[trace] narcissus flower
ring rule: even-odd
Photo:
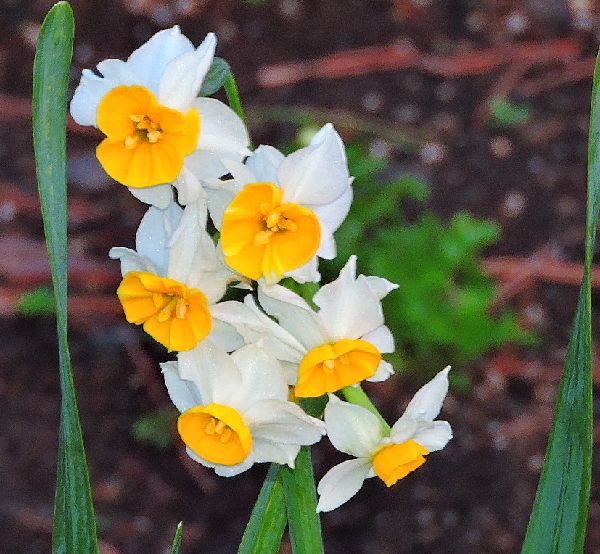
[[[263,277],[269,283],[277,282],[284,276],[290,276],[300,282],[319,281],[317,257],[332,259],[337,254],[333,234],[347,215],[353,197],[343,142],[331,124],[326,124],[314,137],[310,145],[286,157],[271,146],[261,146],[247,159],[245,167],[231,170],[234,180],[207,184],[207,195],[212,218],[221,232],[221,245],[227,264],[237,272],[256,281]]]
[[[167,207],[172,197],[171,181],[180,189],[180,202],[187,203],[198,200],[202,195],[200,181],[205,178],[215,178],[228,172],[220,161],[220,157],[240,161],[248,152],[248,134],[242,121],[229,107],[214,99],[197,97],[214,56],[216,38],[211,32],[196,50],[176,26],[157,33],[124,61],[113,59],[104,60],[96,66],[101,76],[85,69],[70,105],[71,116],[80,124],[98,127],[106,137],[97,148],[97,157],[104,169],[112,178],[131,189],[134,194],[143,201],[163,208]]]
[[[181,413],[178,420],[178,430],[190,456],[201,464],[214,469],[218,475],[230,477],[244,472],[255,463],[273,462],[293,466],[301,445],[309,445],[318,442],[325,431],[323,422],[309,416],[297,405],[287,400],[288,390],[277,360],[255,345],[247,345],[236,351],[230,356],[213,344],[205,344],[195,350],[178,354],[178,361],[162,364],[164,377],[171,399]]]
[[[320,496],[317,511],[330,511],[340,506],[357,493],[366,478],[377,476],[389,487],[425,463],[427,454],[443,448],[453,436],[451,428],[447,421],[434,421],[439,413],[448,390],[448,366],[417,392],[398,421],[387,431],[380,420],[367,409],[340,400],[332,395],[326,407],[324,417],[329,438],[336,449],[355,457],[330,469],[321,480],[317,489]]]
[[[241,338],[225,321],[228,303],[220,304],[218,316],[213,314],[213,305],[224,295],[228,282],[241,279],[232,273],[219,258],[212,240],[205,230],[206,212],[204,207],[196,203],[189,205],[183,210],[173,202],[165,211],[151,206],[142,220],[136,234],[136,250],[121,247],[111,249],[110,256],[121,260],[123,279],[117,291],[127,319],[131,323],[142,325],[145,331],[169,350],[178,351],[189,350],[208,337],[219,342],[223,347],[230,351],[242,345]]]
[[[248,343],[258,340],[280,360],[287,371],[289,384],[295,386],[296,397],[316,397],[359,383],[363,380],[383,381],[393,373],[391,365],[382,359],[382,354],[394,352],[394,340],[384,321],[381,299],[398,286],[384,279],[372,276],[356,275],[356,257],[352,255],[336,280],[323,286],[312,299],[319,309],[316,313],[300,296],[279,285],[259,285],[258,296],[260,304],[267,314],[277,319],[279,326],[259,309],[250,295],[246,297],[244,306],[239,305],[235,308],[237,315],[232,312],[232,323]]]

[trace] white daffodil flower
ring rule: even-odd
[[[136,250],[120,247],[112,248],[109,254],[112,259],[120,259],[123,278],[117,292],[128,322],[142,325],[145,331],[170,351],[192,350],[201,340],[214,340],[229,352],[244,344],[239,334],[225,322],[227,311],[227,302],[219,306],[219,314],[212,313],[216,304],[224,295],[228,283],[242,279],[225,266],[205,228],[206,220],[206,208],[200,203],[189,204],[184,211],[173,201],[165,211],[151,206],[142,219],[136,234]]]
[[[260,340],[263,346],[280,360],[287,373],[289,385],[295,385],[296,397],[317,397],[366,380],[381,381],[393,374],[392,366],[382,359],[382,354],[394,352],[394,340],[384,321],[381,299],[398,286],[385,279],[372,276],[356,275],[356,256],[351,256],[335,281],[325,285],[315,294],[313,301],[319,309],[315,312],[300,296],[282,286],[258,284],[258,300],[265,312],[278,320],[278,325],[259,309],[249,294],[242,303],[232,308],[229,320],[248,343]]]
[[[221,232],[221,244],[226,262],[239,273],[255,280],[263,278],[270,283],[276,282],[286,275],[300,282],[319,281],[318,258],[332,259],[337,254],[333,234],[346,217],[352,200],[352,191],[343,142],[331,124],[326,124],[313,138],[310,145],[287,156],[269,146],[260,146],[247,160],[244,167],[229,166],[234,180],[208,183],[206,187],[210,213],[215,225]]]
[[[76,122],[82,125],[98,127],[106,136],[97,148],[96,154],[105,171],[115,180],[129,187],[131,192],[142,201],[166,209],[173,197],[171,182],[178,188],[180,203],[187,204],[203,198],[202,179],[221,177],[229,171],[220,160],[241,161],[248,153],[249,138],[244,123],[229,107],[215,99],[197,97],[213,59],[217,39],[211,32],[196,50],[177,25],[170,29],[159,31],[125,60],[106,59],[96,66],[100,75],[85,69],[70,105],[70,112]]]
[[[236,351],[230,356],[213,344],[207,343],[193,350],[178,354],[178,362],[168,362],[161,365],[170,397],[181,414],[178,420],[178,430],[190,456],[201,464],[214,469],[218,475],[230,477],[246,471],[255,463],[274,462],[292,467],[301,446],[317,443],[325,432],[323,422],[307,415],[299,406],[288,400],[288,390],[277,360],[256,345],[247,345]]]
[[[342,401],[332,395],[326,407],[324,418],[329,438],[335,449],[355,457],[331,468],[320,481],[317,490],[320,495],[317,510],[324,512],[333,510],[347,501],[357,493],[365,479],[377,476],[389,487],[425,463],[425,456],[444,447],[452,437],[451,427],[447,421],[434,421],[439,413],[448,390],[448,373],[451,368],[447,367],[417,392],[402,415],[388,432],[382,423],[373,413],[362,407]]]

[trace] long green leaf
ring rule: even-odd
[[[279,550],[280,543],[286,526],[287,520],[281,480],[281,467],[277,464],[271,464],[245,531],[239,549],[239,554],[276,554]]]
[[[177,527],[172,544],[171,550],[171,554],[179,554],[181,546],[183,535],[183,522],[180,522]]]
[[[77,407],[67,339],[67,220],[66,197],[66,116],[67,95],[74,29],[73,13],[68,3],[59,1],[49,12],[41,28],[34,63],[33,96],[33,134],[40,199],[55,298],[59,353],[60,382],[62,399],[61,406],[53,539],[53,553],[94,553],[98,551],[95,520],[86,461]]]
[[[316,510],[317,502],[315,484],[310,451],[310,447],[302,447],[295,461],[295,470],[285,466],[281,470],[285,501],[288,517],[290,538],[294,554],[318,554],[324,552],[321,534],[320,518]]]
[[[555,409],[554,419],[534,505],[522,550],[523,554],[558,553],[572,554],[583,551],[586,530],[591,479],[592,444],[592,367],[591,310],[591,267],[600,208],[600,109],[599,103],[600,57],[596,61],[592,97],[588,152],[588,185],[584,276]]]

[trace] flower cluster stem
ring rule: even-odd
[[[379,412],[368,396],[364,391],[360,385],[355,386],[349,386],[342,389],[342,393],[346,401],[364,408],[368,410],[378,417],[385,429],[389,432],[390,426]]]

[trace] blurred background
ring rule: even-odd
[[[328,0],[109,0],[102,2],[73,0],[76,24],[72,88],[82,71],[109,57],[123,58],[158,30],[178,23],[196,45],[209,30],[219,35],[218,54],[229,61],[238,79],[254,143],[271,143],[286,151],[304,145],[323,122],[332,121],[346,140],[357,200],[338,234],[339,258],[323,268],[331,279],[350,253],[357,253],[361,273],[382,275],[402,286],[386,300],[387,317],[397,339],[398,353],[392,358],[399,374],[384,384],[366,387],[384,414],[393,422],[417,388],[449,362],[454,366],[452,390],[442,413],[455,429],[455,439],[419,470],[389,490],[373,478],[351,502],[322,518],[327,553],[506,553],[519,551],[534,496],[582,272],[589,103],[594,56],[600,36],[600,11],[592,0]],[[111,245],[130,246],[145,207],[105,175],[93,155],[99,134],[69,123],[70,333],[74,368],[103,554],[163,553],[179,520],[185,521],[184,552],[235,553],[266,470],[260,466],[235,479],[222,479],[188,459],[172,431],[175,417],[156,366],[167,355],[125,322],[114,292],[120,279],[118,264],[106,257]],[[0,543],[4,552],[48,553],[51,533],[59,403],[55,325],[35,180],[30,123],[31,68],[38,29],[51,1],[0,0],[0,327],[3,339],[0,360],[0,482]],[[600,497],[595,468],[587,551],[600,553]],[[318,478],[340,458],[325,441],[314,452]],[[594,287],[600,286],[600,267],[594,273]],[[281,552],[291,551],[285,538]]]

